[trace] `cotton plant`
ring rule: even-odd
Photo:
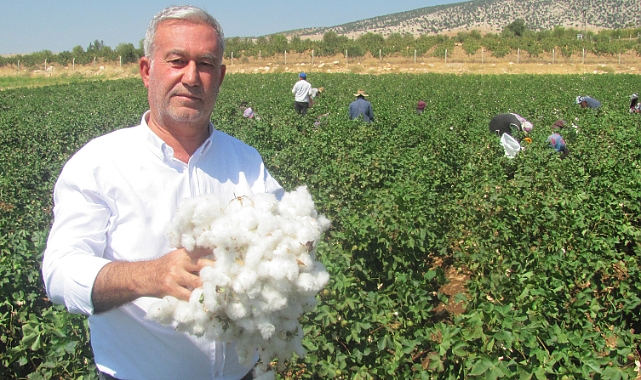
[[[306,353],[302,345],[303,331],[299,321],[303,313],[311,311],[316,304],[316,294],[328,283],[329,275],[323,264],[315,260],[316,248],[322,233],[329,228],[330,222],[326,217],[317,213],[311,196],[305,185],[285,194],[279,202],[273,194],[256,194],[249,196],[239,196],[229,202],[223,201],[210,194],[186,199],[181,202],[169,228],[168,235],[171,246],[193,250],[197,247],[212,249],[214,265],[205,267],[200,272],[202,287],[193,290],[188,302],[168,296],[152,305],[146,317],[165,325],[171,325],[180,331],[212,340],[235,341],[237,354],[241,363],[251,363],[257,352],[260,360],[255,372],[256,379],[273,379],[275,375],[268,364],[278,358],[279,370],[284,369],[284,361],[292,359],[293,353],[302,358]]]

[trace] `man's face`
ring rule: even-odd
[[[140,70],[144,85],[148,90],[148,97],[151,113],[150,123],[154,123],[163,128],[194,126],[201,127],[208,125],[215,103],[217,95],[225,74],[225,66],[221,64],[222,56],[217,41],[216,29],[204,24],[197,24],[182,20],[168,20],[161,23],[157,28],[153,54],[151,60],[145,57],[140,60]]]

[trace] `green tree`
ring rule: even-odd
[[[362,35],[356,39],[356,43],[361,46],[362,46],[365,51],[373,55],[378,55],[379,50],[382,49],[385,44],[385,38],[380,34],[376,34],[369,32]]]
[[[272,48],[275,53],[284,53],[288,48],[288,41],[286,36],[282,34],[277,34],[269,36],[269,40]]]
[[[137,50],[132,43],[121,43],[116,47],[115,52],[117,54],[121,57],[122,63],[133,63],[137,62],[139,58]]]
[[[505,36],[514,36],[521,37],[524,35],[527,28],[526,27],[525,21],[522,19],[518,18],[506,26],[503,30],[504,37]]]

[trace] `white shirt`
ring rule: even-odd
[[[310,83],[305,80],[298,80],[294,86],[292,90],[296,102],[309,102],[309,97],[310,91],[312,87]]]
[[[159,299],[144,297],[107,312],[94,315],[91,294],[95,278],[103,266],[112,261],[141,261],[158,258],[176,248],[169,246],[165,233],[179,202],[183,199],[205,193],[218,195],[221,199],[230,200],[237,196],[269,192],[280,198],[285,191],[267,171],[260,155],[254,148],[210,126],[211,135],[193,155],[187,164],[173,157],[173,150],[148,128],[145,113],[139,126],[118,130],[90,141],[66,163],[54,188],[54,221],[45,250],[42,271],[48,295],[53,302],[64,304],[70,312],[89,315],[92,346],[97,366],[101,371],[121,379],[239,379],[251,369],[239,364],[233,344],[209,341],[184,334],[144,318],[147,308]]]

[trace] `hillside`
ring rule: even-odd
[[[386,36],[395,33],[418,35],[425,34],[446,34],[464,30],[479,30],[483,32],[498,32],[517,18],[523,19],[530,30],[545,30],[560,26],[569,28],[593,30],[612,29],[641,26],[641,2],[637,0],[475,0],[466,2],[421,8],[409,11],[371,18],[335,26],[303,29],[285,32],[289,35],[298,35],[302,38],[319,39],[328,31],[333,31],[340,35],[355,37],[369,32]]]

